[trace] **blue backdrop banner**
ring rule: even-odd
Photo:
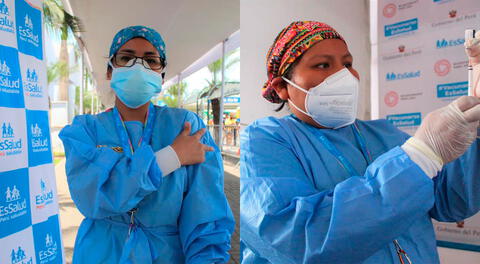
[[[52,155],[49,123],[46,69],[44,59],[44,49],[42,0],[0,0],[0,169],[0,263],[17,264],[31,264],[64,263],[63,251],[60,228],[58,204]]]

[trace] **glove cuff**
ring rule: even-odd
[[[425,143],[421,140],[418,139],[414,137],[411,137],[404,143],[414,148],[419,151],[432,160],[437,162],[439,163],[442,168],[444,164],[444,163],[441,157],[437,154]]]

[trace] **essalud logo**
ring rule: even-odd
[[[47,259],[51,260],[55,258],[56,258],[58,249],[57,242],[53,240],[53,239],[52,235],[47,233],[45,240],[45,249],[38,252],[39,254],[39,258],[41,263],[44,263],[44,261],[48,261]]]
[[[11,254],[11,264],[31,264],[33,263],[33,259],[32,257],[28,258],[26,255],[24,250],[19,246],[16,252],[15,249],[12,249]]]
[[[394,81],[406,79],[416,78],[420,77],[421,73],[421,71],[419,70],[414,72],[413,71],[409,72],[400,72],[402,73],[388,72],[386,75],[386,80],[389,81]]]
[[[11,76],[11,72],[10,69],[6,63],[6,61],[2,61],[0,64],[0,74],[6,77],[10,77]]]
[[[11,125],[11,123],[3,122],[1,126],[1,135],[2,139],[0,141],[0,156],[5,156],[19,154],[21,153],[22,143],[22,139],[20,138],[16,139],[15,136],[14,130]]]
[[[9,15],[9,9],[5,2],[5,0],[1,0],[0,5],[0,14],[5,15],[9,16],[7,15]]]
[[[32,69],[28,68],[27,71],[27,81],[32,82],[38,82],[38,76],[35,69]]]
[[[7,64],[5,60],[0,60],[0,86],[2,86],[6,88],[7,92],[11,91],[15,91],[18,92],[20,88],[20,78],[15,79],[13,78],[12,77],[11,69],[10,68]]]
[[[0,0],[0,31],[5,31],[11,33],[15,32],[14,31],[14,24],[13,20],[9,19],[10,18],[10,14],[8,6],[6,5],[5,0]]]
[[[33,137],[41,137],[42,135],[42,131],[40,127],[39,128],[38,123],[35,123],[35,125],[32,124],[31,127],[31,133]]]
[[[33,152],[49,151],[48,150],[48,139],[47,135],[44,136],[41,129],[38,124],[39,123],[35,123],[30,126],[32,138],[31,137],[31,141]]]
[[[34,26],[31,18],[30,18],[27,13],[24,18],[24,24],[23,26],[19,26],[19,33],[22,39],[22,40],[27,41],[37,47],[39,46],[39,35],[35,35],[33,31]]]
[[[13,185],[13,187],[8,186],[5,192],[5,203],[0,204],[0,223],[4,221],[10,220],[10,216],[18,212],[23,215],[26,211],[27,207],[27,202],[26,198],[22,198],[21,194],[16,185]]]
[[[449,39],[441,38],[443,39],[438,39],[436,42],[436,47],[437,49],[441,49],[451,47],[459,46],[464,44],[465,40],[462,38],[453,39]]]
[[[35,198],[36,205],[37,209],[39,209],[43,208],[47,205],[53,203],[53,191],[54,190],[50,189],[48,191],[46,182],[42,179],[40,179],[40,186],[41,190],[40,194],[36,195]]]
[[[26,80],[24,83],[24,88],[28,96],[35,97],[42,97],[42,88],[39,83],[39,80],[37,72],[35,69],[27,68],[26,76]]]

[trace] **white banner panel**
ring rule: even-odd
[[[389,120],[400,129],[412,135],[420,124],[423,118],[430,112],[446,105],[457,98],[468,94],[467,81],[467,65],[468,59],[464,51],[464,32],[466,28],[480,29],[480,5],[478,0],[380,0],[372,1],[375,18],[371,24],[372,40],[372,87],[377,87],[373,97],[372,108],[373,118],[385,118]],[[471,250],[480,251],[480,213],[460,223],[434,223],[439,245]]]

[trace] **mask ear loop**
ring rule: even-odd
[[[299,86],[286,78],[282,76],[282,79],[291,85],[307,94],[310,93],[307,90]]]
[[[294,87],[307,94],[308,97],[309,92],[306,90],[302,88],[286,78],[282,76],[282,79]],[[290,104],[294,106],[294,108],[295,108],[302,113],[312,118],[313,120],[313,116],[307,112],[303,110],[294,104],[293,101],[289,98],[287,99]],[[306,103],[307,100],[305,98],[305,108],[307,104]]]

